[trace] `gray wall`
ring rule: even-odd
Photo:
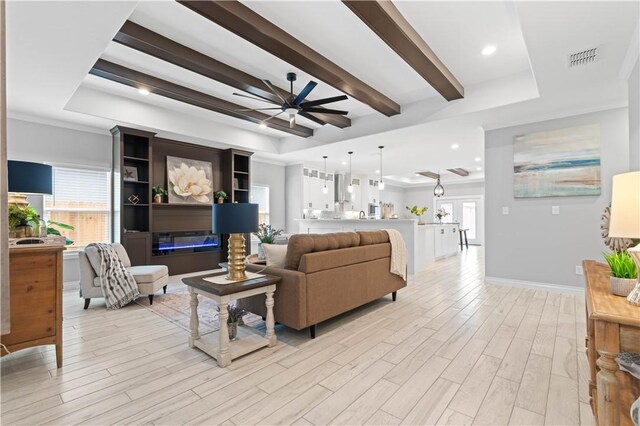
[[[628,81],[629,105],[629,140],[630,170],[640,170],[640,58],[636,62]]]
[[[303,201],[303,166],[299,164],[295,165],[286,166],[285,171],[285,204],[286,208],[285,215],[286,220],[285,233],[298,233],[298,224],[296,223],[296,219],[302,219]]]
[[[252,160],[251,167],[251,183],[253,184],[270,186],[269,195],[270,221],[272,226],[279,229],[285,229],[285,223],[285,168],[284,166],[260,162],[256,160]]]
[[[405,205],[404,202],[404,192],[403,188],[394,186],[393,185],[385,184],[385,189],[381,191],[379,198],[382,203],[390,203],[394,204],[395,212],[400,215],[401,215]]]
[[[611,200],[611,176],[628,171],[629,166],[628,121],[627,108],[617,109],[489,131],[485,135],[485,172],[486,276],[568,286],[583,286],[583,277],[575,274],[575,265],[581,265],[582,259],[602,259],[602,252],[606,249],[600,236],[600,215]],[[587,197],[566,197],[531,199],[513,199],[513,139],[517,135],[589,124],[599,123],[601,136],[601,169],[602,191],[601,196]],[[551,215],[551,208],[555,205],[560,207],[560,215]],[[509,207],[510,215],[502,215],[502,206]]]

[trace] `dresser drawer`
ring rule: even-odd
[[[12,256],[10,264],[10,295],[11,331],[8,335],[2,336],[2,344],[10,345],[41,338],[56,335],[57,271],[56,264],[57,260],[55,255],[42,253],[29,256]]]

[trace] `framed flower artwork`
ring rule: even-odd
[[[213,205],[212,163],[210,162],[167,156],[168,200],[169,204]]]

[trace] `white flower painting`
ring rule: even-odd
[[[167,156],[168,194],[168,199],[169,203],[178,204],[212,204],[213,200],[212,193],[213,189],[212,182],[212,164],[209,162]]]

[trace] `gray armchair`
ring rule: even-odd
[[[147,295],[151,305],[153,302],[154,293],[162,287],[165,294],[168,281],[168,268],[164,265],[156,265],[132,266],[128,255],[124,247],[118,243],[113,243],[112,245],[116,251],[124,267],[131,273],[137,284],[141,294]],[[88,309],[91,298],[104,298],[99,278],[95,272],[100,269],[100,258],[96,248],[92,247],[88,247],[83,251],[79,252],[80,282],[80,297],[85,299],[84,309]]]

